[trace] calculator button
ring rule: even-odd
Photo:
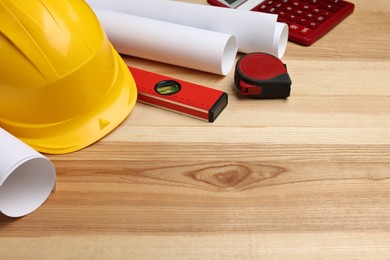
[[[320,7],[325,9],[329,11],[336,12],[338,12],[341,8],[341,7],[335,4],[332,4],[325,2],[321,4]]]
[[[281,10],[278,14],[279,19],[280,18],[283,18],[287,16],[286,12],[282,11]]]
[[[302,26],[295,24],[290,24],[289,26],[289,30],[298,32],[298,31],[302,30]]]
[[[321,15],[328,18],[332,16],[333,14],[334,13],[323,10],[320,15]]]
[[[306,4],[301,7],[303,9],[301,10],[307,11],[311,11],[309,10],[314,9],[309,5]]]
[[[313,8],[315,9],[312,9],[312,12],[316,14],[320,14],[322,11],[322,9],[317,8]]]
[[[331,17],[333,14],[332,12],[323,10],[324,9],[316,8],[312,10],[312,13],[318,15],[323,16],[327,18]]]
[[[332,4],[335,4],[343,7],[344,5],[345,7],[345,2],[341,0],[325,0],[328,2]]]
[[[261,5],[258,9],[258,11],[263,12],[265,12],[270,8],[266,5],[265,4]]]
[[[299,16],[302,16],[304,13],[304,11],[300,9],[298,9],[294,11],[295,14]]]
[[[277,11],[278,10],[274,7],[273,7],[269,9],[268,12],[268,13],[275,14]]]
[[[307,35],[311,33],[312,30],[310,28],[306,27],[303,28],[303,29],[298,32],[302,34],[304,35]]]
[[[283,6],[283,4],[281,3],[279,3],[274,6],[277,8],[282,8]]]
[[[317,28],[320,24],[317,22],[313,21],[309,23],[309,27],[313,29]]]
[[[286,18],[291,21],[295,21],[297,18],[298,17],[292,14],[289,14],[289,16],[288,14]]]
[[[310,20],[315,18],[315,17],[312,13],[308,13],[305,15],[305,19],[306,18]]]
[[[299,23],[303,25],[306,25],[308,22],[308,20],[304,18],[300,18],[296,21]]]
[[[296,8],[299,8],[300,6],[300,2],[294,1],[293,3],[292,1],[292,6]]]
[[[326,18],[322,16],[318,16],[315,20],[318,22],[323,23],[326,19]]]

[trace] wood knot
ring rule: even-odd
[[[190,174],[193,179],[204,182],[208,183],[215,186],[225,188],[232,187],[240,183],[244,180],[251,175],[251,171],[248,168],[236,165],[230,165],[222,167],[210,167],[199,170]]]
[[[267,179],[274,178],[285,170],[275,167],[262,165],[258,165],[250,164],[252,165],[230,164],[219,165],[210,165],[206,167],[189,172],[186,175],[194,180],[208,184],[209,188],[228,191],[248,189]]]

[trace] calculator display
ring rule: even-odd
[[[213,0],[219,2],[219,5],[226,6],[232,8],[236,8],[246,2],[248,2],[249,1],[248,0]],[[263,2],[262,0],[249,0],[250,1],[253,1],[257,3],[257,4]]]
[[[232,4],[240,0],[225,0],[227,3]]]

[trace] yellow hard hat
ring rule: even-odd
[[[40,152],[56,154],[72,152],[83,148],[95,142],[106,135],[121,123],[134,107],[137,97],[137,90],[133,77],[123,60],[113,48],[94,14],[88,5],[82,0],[0,0],[0,126]]]

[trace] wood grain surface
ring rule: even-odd
[[[229,96],[229,104],[213,124],[139,103],[122,125],[100,141],[81,151],[64,155],[47,155],[57,169],[57,191],[35,212],[22,218],[12,219],[0,215],[0,259],[390,259],[390,0],[351,0],[356,5],[355,12],[327,35],[310,47],[305,47],[289,42],[283,61],[287,66],[293,83],[291,95],[287,100],[255,100],[240,97],[233,86],[233,71],[226,77],[132,57],[123,57],[129,65],[225,91]],[[188,1],[207,5],[206,0]]]

